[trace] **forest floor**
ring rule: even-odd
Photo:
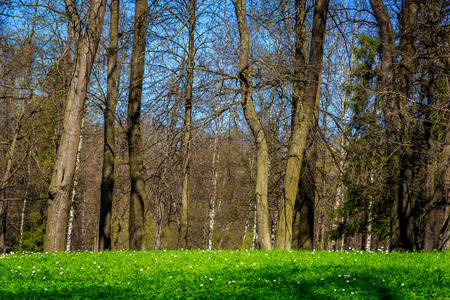
[[[173,250],[167,251],[132,252],[126,251],[55,253],[21,253],[0,255],[0,299],[271,299],[450,299],[450,252],[424,252],[400,253],[347,251],[343,252],[303,251],[238,251]]]

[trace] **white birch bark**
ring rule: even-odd
[[[24,199],[21,214],[20,232],[19,245],[19,249],[22,249],[23,237],[24,225],[25,213],[27,201],[27,199]]]
[[[253,231],[253,235],[252,250],[253,250],[257,249],[258,245],[258,237],[257,222],[258,218],[257,217],[257,211],[256,202],[255,204],[254,222]]]
[[[368,225],[367,229],[368,233],[366,243],[366,248],[365,246],[366,251],[370,251],[371,250],[372,238],[372,232],[371,234],[372,226],[372,206],[373,202],[371,199],[369,202],[369,208]]]
[[[76,193],[76,191],[78,183],[78,175],[80,160],[80,156],[82,147],[83,135],[84,122],[84,118],[83,117],[81,128],[76,159],[75,173],[72,187],[72,191],[71,195],[69,213],[68,225],[67,228],[68,228],[66,242],[66,252],[70,252],[71,246],[73,228],[74,216],[74,205]]]
[[[159,250],[161,246],[161,242],[162,222],[162,199],[159,199],[158,204],[156,223],[155,234],[153,248],[155,250]]]
[[[208,246],[208,250],[212,250],[212,243],[214,231],[215,217],[216,212],[215,207],[216,209],[217,189],[217,180],[218,174],[217,169],[217,165],[219,158],[219,154],[217,153],[218,133],[218,129],[219,125],[217,125],[215,133],[213,149],[212,168],[212,185],[213,189],[212,194],[210,199],[209,216],[209,225]]]

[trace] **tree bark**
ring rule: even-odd
[[[195,26],[196,18],[195,14],[196,10],[196,0],[189,0],[188,12],[189,16],[189,23],[188,27],[189,35],[188,49],[187,70],[187,76],[186,95],[184,109],[185,107],[185,112],[183,132],[183,143],[182,147],[183,163],[182,175],[183,177],[182,185],[181,202],[182,206],[181,208],[180,229],[178,243],[178,248],[183,249],[187,248],[188,232],[188,217],[189,195],[190,160],[191,129],[192,123],[191,115],[192,111],[193,82],[194,54],[195,50],[194,46],[195,36]]]
[[[300,172],[309,132],[316,122],[315,117],[315,113],[318,94],[320,83],[320,75],[322,70],[324,45],[326,24],[329,0],[317,0],[314,5],[314,15],[311,42],[310,54],[306,86],[303,101],[299,100],[294,102],[295,107],[293,116],[291,134],[291,139],[288,152],[288,157],[284,179],[283,192],[278,211],[277,230],[275,241],[275,249],[291,250],[292,234],[292,230],[295,202],[297,197]]]
[[[301,174],[299,182],[299,190],[296,201],[294,214],[293,233],[292,248],[300,250],[313,250],[314,230],[314,219],[315,197],[315,171],[317,159],[317,147],[315,141],[310,141],[306,151],[301,170]]]
[[[386,164],[387,172],[387,197],[391,204],[390,233],[390,251],[407,249],[406,225],[405,222],[403,196],[403,177],[404,172],[401,171],[402,159],[402,153],[398,147],[401,145],[400,136],[401,125],[400,122],[400,114],[398,105],[393,88],[394,84],[394,70],[393,65],[395,52],[395,37],[393,29],[387,9],[382,0],[370,0],[371,5],[375,15],[379,32],[381,47],[381,80],[379,90],[383,98],[382,107],[384,117],[386,140],[386,153],[388,160]]]
[[[108,56],[107,91],[106,106],[103,112],[104,116],[104,137],[103,160],[101,192],[99,222],[98,245],[98,251],[111,250],[111,224],[112,204],[114,192],[115,178],[115,115],[118,98],[117,84],[118,64],[119,19],[119,0],[112,0],[110,6],[110,27]]]
[[[213,146],[212,169],[212,181],[211,179],[212,187],[212,194],[210,198],[209,209],[209,224],[208,243],[208,247],[207,245],[208,250],[212,250],[212,246],[214,234],[214,228],[216,216],[216,210],[217,188],[217,181],[218,175],[217,166],[219,159],[218,148],[218,144],[219,124],[216,124],[216,127]],[[247,231],[245,230],[244,239],[245,241],[245,236]],[[216,106],[216,112],[218,111]],[[217,113],[216,113],[216,117],[217,118]],[[216,119],[216,122],[219,121]],[[248,222],[248,219],[245,221]]]
[[[426,222],[424,242],[424,250],[429,251],[441,248],[439,244],[439,238],[442,233],[443,235],[443,246],[448,243],[449,217],[448,211],[450,191],[450,117],[447,115],[446,133],[442,153],[437,165],[437,169],[438,173],[434,187],[433,197],[426,206],[426,215],[425,220]],[[447,91],[447,95],[450,95],[450,90],[449,79],[446,77]],[[447,70],[450,69],[450,59],[447,60]]]
[[[129,155],[129,163],[131,183],[131,187],[129,213],[129,250],[144,251],[144,213],[145,191],[145,170],[143,162],[143,149],[141,133],[141,102],[145,61],[145,55],[147,28],[147,13],[148,7],[147,0],[137,0],[135,6],[134,29],[133,46],[131,60],[130,82],[127,121],[127,135]]]
[[[255,139],[257,152],[256,165],[256,183],[255,192],[257,211],[258,241],[260,249],[271,249],[270,231],[269,222],[268,195],[268,150],[266,134],[263,127],[260,119],[256,112],[253,104],[252,93],[253,85],[252,78],[252,65],[249,59],[249,35],[246,17],[246,0],[235,0],[233,3],[235,7],[235,11],[238,22],[238,26],[240,37],[239,68],[238,76],[241,84],[240,91],[245,118]]]
[[[72,183],[75,171],[77,147],[80,137],[81,123],[83,115],[86,92],[91,70],[96,54],[103,27],[106,0],[90,0],[88,21],[85,25],[86,29],[84,35],[81,35],[81,21],[74,3],[70,0],[66,0],[66,9],[70,19],[77,38],[74,72],[66,102],[63,124],[64,129],[61,138],[49,189],[49,204],[47,220],[47,225],[44,244],[44,252],[64,251],[67,226],[67,222],[70,202],[69,199],[69,193]]]
[[[449,220],[450,168],[450,119],[447,114],[446,133],[442,152],[439,158],[438,141],[432,136],[432,130],[434,123],[431,111],[434,103],[438,102],[448,103],[450,96],[450,84],[448,76],[441,83],[443,86],[444,96],[436,97],[439,76],[435,73],[436,67],[433,63],[428,72],[428,76],[427,96],[429,109],[426,114],[424,124],[428,145],[427,151],[428,157],[427,197],[429,202],[425,208],[425,225],[424,250],[429,251],[433,251],[434,249],[447,250],[449,243],[449,233],[450,225]],[[443,74],[450,74],[450,57],[444,55],[440,61],[444,67]],[[429,21],[430,25],[434,26],[439,23],[438,15],[431,9],[431,17]],[[444,49],[449,49],[450,44],[447,40],[443,45],[438,46]],[[436,47],[437,45],[432,45],[430,48]],[[432,40],[436,40],[433,35]]]
[[[73,226],[75,215],[74,211],[75,205],[75,199],[77,190],[78,182],[78,175],[80,163],[80,159],[83,139],[83,133],[82,133],[84,125],[84,117],[82,120],[82,124],[80,133],[80,137],[78,147],[76,161],[75,172],[71,191],[69,212],[68,227],[66,241],[66,252],[70,252],[71,248],[72,234],[73,230]]]
[[[291,120],[291,132],[293,132],[293,128],[297,125],[296,120],[297,122],[296,115],[301,109],[301,104],[303,100],[305,87],[306,87],[307,53],[306,46],[307,42],[306,29],[306,0],[296,0],[295,3],[295,40],[294,63],[294,76],[292,84],[293,88]],[[298,250],[299,244],[300,216],[300,211],[301,205],[299,196],[299,192],[294,207],[292,242],[292,247]],[[304,171],[304,167],[308,166],[303,162],[302,171],[303,177],[307,176],[307,172]],[[300,179],[298,188],[301,190],[302,184]]]
[[[6,193],[4,189],[2,192],[2,200],[0,204],[0,253],[5,254],[6,252],[6,237],[7,227],[6,225],[7,217],[8,201],[3,200],[4,199],[6,198]]]
[[[441,230],[445,230],[444,225],[446,218],[449,217],[445,215],[446,209],[446,205],[448,205],[448,200],[450,192],[450,118],[448,118],[447,125],[447,130],[442,154],[439,162],[437,182],[432,202],[427,205],[426,226],[424,244],[424,249],[427,251],[431,251],[439,248],[439,237],[441,233]]]
[[[414,183],[414,157],[420,155],[416,147],[412,146],[415,144],[413,140],[415,132],[412,121],[413,117],[409,111],[409,99],[413,98],[414,90],[413,74],[417,73],[416,45],[417,41],[415,30],[418,16],[418,6],[415,0],[404,0],[401,14],[400,25],[401,34],[400,41],[398,46],[401,57],[399,66],[394,77],[395,85],[399,90],[398,97],[400,124],[398,141],[402,141],[399,148],[400,153],[405,153],[400,156],[400,177],[397,184],[402,186],[404,191],[402,198],[403,205],[404,223],[401,228],[404,230],[402,243],[405,249],[412,250],[416,240],[416,232],[414,229],[416,221],[414,211],[416,210],[417,198],[412,192]]]

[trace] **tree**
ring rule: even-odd
[[[187,72],[186,95],[184,106],[185,110],[183,132],[182,157],[183,155],[182,175],[183,179],[182,184],[181,201],[182,207],[181,207],[180,230],[179,234],[178,247],[182,249],[187,247],[188,231],[188,216],[189,194],[190,161],[191,128],[192,124],[192,103],[193,91],[194,73],[193,75],[194,67],[194,54],[195,50],[194,45],[195,38],[196,6],[196,0],[190,0],[188,6],[188,29],[189,33],[187,67]]]
[[[69,206],[70,205],[69,196],[70,189],[75,171],[77,147],[80,138],[81,122],[83,117],[86,92],[93,63],[95,58],[103,27],[106,0],[92,0],[89,6],[88,15],[86,23],[80,18],[78,10],[75,3],[71,0],[66,0],[65,3],[68,16],[70,18],[75,36],[76,48],[74,71],[66,101],[63,124],[64,130],[62,134],[60,144],[56,158],[55,165],[49,189],[50,198],[48,212],[48,216],[46,233],[44,245],[44,251],[48,252],[65,251],[65,240]]]
[[[312,136],[317,127],[315,123],[311,127],[302,163],[298,186],[299,190],[295,201],[293,223],[293,232],[292,243],[295,249],[312,249],[314,217],[315,187],[315,166],[317,158],[315,142]],[[307,67],[306,60],[307,56],[306,49],[307,40],[306,31],[306,1],[302,0],[297,0],[295,3],[295,13],[296,17],[295,32],[294,73],[293,84],[292,82],[293,95],[292,118],[294,119],[304,91],[306,84],[306,73]]]
[[[103,161],[99,223],[98,251],[102,251],[111,249],[111,219],[112,203],[115,181],[115,173],[114,168],[116,155],[115,122],[115,116],[118,97],[117,82],[118,66],[117,62],[118,58],[119,26],[119,0],[112,0],[110,6],[110,24],[109,45],[107,59],[108,57],[107,91],[106,106],[103,111],[104,117],[104,138]]]
[[[145,63],[145,55],[147,28],[147,23],[148,7],[147,0],[137,0],[135,5],[134,28],[133,46],[131,60],[130,82],[129,91],[127,122],[127,136],[129,156],[129,162],[131,185],[129,215],[129,249],[142,251],[145,249],[144,240],[144,213],[145,191],[145,170],[143,162],[143,149],[141,131],[141,103],[143,82]]]
[[[300,174],[304,153],[306,149],[306,144],[310,130],[316,122],[316,108],[318,104],[319,90],[322,67],[325,35],[326,24],[329,0],[316,0],[314,6],[314,12],[311,43],[308,66],[306,87],[305,85],[304,91],[293,90],[301,93],[298,99],[293,99],[293,109],[291,134],[286,169],[284,179],[283,194],[279,205],[277,223],[277,229],[275,241],[275,248],[289,250],[291,249],[294,207],[297,197]],[[303,24],[300,21],[297,25]]]
[[[242,105],[244,112],[245,118],[250,128],[255,139],[257,151],[256,158],[256,184],[255,191],[257,215],[257,223],[259,246],[262,249],[271,249],[269,222],[268,199],[268,150],[266,134],[254,107],[252,97],[252,91],[253,87],[252,76],[253,70],[249,55],[249,49],[250,43],[246,17],[246,0],[234,0],[233,3],[235,7],[235,11],[238,22],[238,26],[240,37],[239,66],[238,76],[241,85],[240,90]]]

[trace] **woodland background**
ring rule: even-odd
[[[0,247],[2,251],[58,251],[183,248],[236,249],[262,248],[301,249],[377,249],[383,247],[394,250],[447,249],[450,245],[449,203],[450,179],[450,71],[450,1],[382,0],[319,0],[205,1],[32,0],[16,1],[0,0]],[[289,170],[299,170],[291,193],[288,182]],[[292,155],[294,141],[303,141],[302,148]],[[289,168],[293,156],[300,165]],[[324,26],[320,53],[320,24]],[[78,109],[71,100],[80,97]],[[303,130],[299,140],[295,130]]]

